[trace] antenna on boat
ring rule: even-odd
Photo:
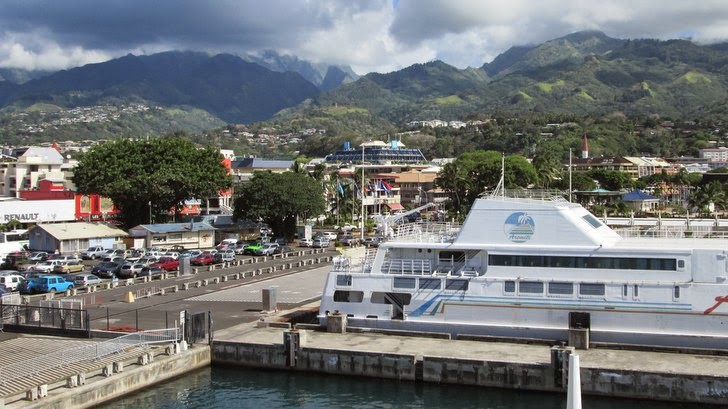
[[[572,200],[572,150],[573,149],[569,148],[569,201],[571,204]]]
[[[505,197],[504,179],[505,172],[504,174],[505,164],[505,156],[502,152],[501,167],[501,174],[500,179],[497,185],[494,189],[490,196],[491,198],[495,198],[500,194],[501,198]]]

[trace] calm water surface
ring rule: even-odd
[[[447,385],[419,384],[409,382],[276,371],[262,371],[237,368],[217,367],[203,369],[166,383],[99,407],[103,409],[182,408],[244,408],[267,409],[290,408],[403,408],[562,409],[566,407],[566,395],[554,394]],[[670,404],[653,402],[583,397],[583,409],[625,408],[630,409],[706,409],[710,406]]]

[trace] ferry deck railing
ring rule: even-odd
[[[54,352],[0,367],[0,385],[4,385],[15,380],[37,375],[46,371],[69,366],[77,363],[97,360],[135,348],[145,349],[153,344],[177,342],[179,333],[177,327],[168,329],[148,330],[128,334],[102,342]]]
[[[452,242],[457,235],[460,229],[460,224],[452,222],[441,223],[423,222],[418,223],[406,223],[398,226],[393,238],[394,241],[420,242],[425,243],[439,243]]]

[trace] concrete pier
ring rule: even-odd
[[[209,366],[211,361],[210,347],[204,344],[184,350],[162,347],[152,347],[145,350],[129,351],[100,360],[94,360],[57,368],[10,382],[1,382],[0,387],[0,408],[85,408],[92,407],[203,367]],[[18,354],[19,349],[13,345],[20,343],[32,343],[38,348],[44,349],[44,345],[60,348],[78,346],[82,341],[69,339],[46,337],[42,338],[24,337],[17,339],[17,342],[7,341],[0,343],[0,352]],[[32,353],[32,351],[20,351],[24,353]]]
[[[212,364],[235,365],[258,368],[318,372],[339,375],[364,376],[420,382],[443,383],[565,393],[569,382],[568,362],[575,349],[571,347],[417,337],[362,333],[303,330],[289,330],[271,326],[262,328],[242,325],[217,332],[212,347]],[[683,354],[591,348],[578,351],[580,357],[582,393],[588,395],[728,405],[728,356]]]

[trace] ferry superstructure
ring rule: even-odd
[[[347,314],[349,326],[398,330],[446,332],[455,335],[486,335],[502,337],[521,337],[566,341],[570,326],[589,327],[591,342],[720,349],[728,349],[728,241],[720,239],[623,238],[582,207],[559,198],[533,199],[491,197],[476,200],[463,225],[443,224],[414,224],[401,226],[394,237],[360,260],[338,257],[326,279],[318,320],[325,325],[330,314],[336,312]]]

